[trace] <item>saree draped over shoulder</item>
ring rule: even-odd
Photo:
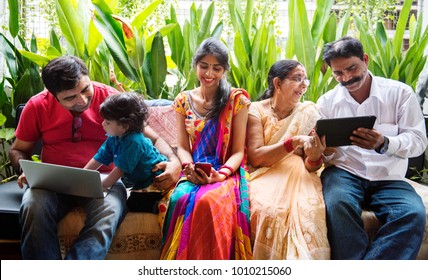
[[[251,238],[253,245],[254,259],[330,259],[330,249],[327,237],[325,210],[321,181],[316,172],[310,172],[306,169],[302,156],[291,153],[270,167],[263,167],[251,172],[251,188],[250,192],[251,214]],[[279,121],[265,112],[263,106],[258,102],[252,102],[249,114],[261,120],[264,134],[265,145],[271,145],[292,136],[301,135],[308,135],[314,127],[319,116],[317,109],[312,102],[299,103],[293,113],[288,117]]]
[[[249,223],[250,214],[248,192],[248,185],[249,175],[245,167],[245,157],[239,168],[229,177],[225,181],[204,185],[196,185],[186,180],[185,176],[181,177],[171,197],[164,227],[163,247],[161,259],[212,259],[216,260],[235,259],[252,259]],[[185,116],[185,126],[190,138],[194,162],[210,162],[216,170],[227,160],[230,155],[233,117],[242,109],[250,104],[248,93],[241,89],[234,89],[231,94],[228,104],[218,118],[206,120],[198,116],[191,103],[190,95],[185,92],[178,95],[175,100],[174,105],[176,111]]]

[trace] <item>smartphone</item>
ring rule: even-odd
[[[210,163],[206,162],[199,162],[195,163],[195,169],[199,169],[198,168],[204,171],[207,175],[208,176],[212,175],[211,174],[211,170],[212,166]]]

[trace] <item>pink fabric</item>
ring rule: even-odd
[[[82,125],[79,129],[82,135],[81,141],[77,142],[72,142],[72,131],[73,117],[71,113],[62,107],[52,94],[45,90],[31,98],[27,103],[22,113],[18,127],[15,134],[18,139],[30,142],[35,142],[41,138],[43,143],[42,154],[42,162],[79,167],[83,167],[94,156],[98,149],[105,140],[106,136],[101,124],[103,119],[99,113],[99,109],[100,105],[108,95],[118,92],[113,88],[93,81],[94,93],[90,107],[81,114],[82,121]],[[111,170],[112,165],[108,168],[102,166],[99,171],[104,172]]]
[[[177,147],[177,134],[175,112],[172,106],[159,106],[157,107],[150,107],[149,111],[150,113],[148,120],[148,123],[152,129],[172,147]]]

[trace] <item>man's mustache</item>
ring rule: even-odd
[[[362,77],[360,76],[358,77],[356,77],[346,82],[341,82],[341,85],[346,87],[347,86],[348,86],[354,83],[358,82],[362,80]]]

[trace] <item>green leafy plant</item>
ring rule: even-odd
[[[396,9],[397,0],[335,0],[335,6],[337,7],[339,17],[343,16],[344,13],[348,10],[350,10],[352,14],[358,14],[361,19],[370,26],[376,26],[377,22],[381,22],[385,20],[394,20],[394,12]]]
[[[190,20],[186,19],[182,28],[180,25],[177,18],[176,12],[172,4],[170,7],[170,17],[166,20],[166,24],[169,25],[174,24],[175,26],[167,36],[170,50],[171,52],[171,59],[174,64],[170,68],[170,73],[177,77],[177,84],[173,88],[172,96],[176,95],[184,89],[192,89],[198,85],[198,80],[193,70],[192,72],[192,58],[195,51],[202,41],[209,37],[214,37],[219,38],[222,32],[223,26],[223,22],[219,21],[213,29],[212,26],[215,10],[214,2],[211,2],[204,14],[201,5],[198,9],[193,2],[190,9]]]
[[[107,47],[111,54],[114,61],[119,69],[128,80],[129,87],[151,98],[164,98],[168,96],[167,87],[165,83],[167,68],[166,63],[165,48],[163,42],[162,37],[167,35],[174,28],[174,24],[161,27],[157,32],[151,34],[147,34],[143,24],[152,11],[162,2],[161,0],[153,1],[130,22],[115,15],[105,1],[101,0],[92,0],[95,9],[94,18],[94,23],[97,28],[102,34]]]
[[[323,94],[337,84],[331,76],[331,69],[323,62],[322,55],[324,44],[335,40],[347,34],[349,26],[349,12],[345,16],[339,19],[336,14],[332,10],[333,0],[322,1],[318,0],[312,22],[310,24],[304,0],[293,0],[289,2],[289,23],[290,29],[286,49],[286,57],[290,59],[296,59],[304,65],[306,69],[308,78],[312,82],[304,96],[304,100],[309,100],[314,102]]]
[[[233,43],[233,47],[231,50],[231,68],[230,79],[233,86],[246,89],[249,93],[252,100],[256,100],[263,92],[267,87],[267,77],[270,67],[281,57],[281,49],[276,43],[276,39],[273,20],[268,22],[266,20],[269,7],[266,6],[259,18],[253,18],[253,11],[254,1],[247,0],[245,14],[242,10],[240,0],[229,0],[229,11],[231,23],[235,31]]]
[[[1,183],[4,183],[16,178],[17,177],[10,162],[8,155],[9,146],[13,143],[15,128],[9,128],[3,127],[6,121],[6,117],[0,113],[0,171]]]
[[[7,81],[7,86],[5,82],[2,88],[4,93],[4,87],[10,87],[10,94],[3,94],[2,108],[2,112],[6,117],[7,119],[5,123],[6,127],[13,127],[15,120],[15,114],[14,110],[17,105],[21,103],[25,103],[29,98],[43,89],[43,84],[39,72],[39,66],[20,54],[20,51],[12,42],[8,40],[4,34],[0,33],[0,51],[4,58],[8,69],[9,76],[4,77],[4,80]],[[18,40],[20,47],[25,50],[29,51],[23,39],[18,35],[15,40]],[[35,38],[33,37],[31,43],[34,51],[35,42]]]
[[[421,183],[427,185],[428,183],[428,177],[425,175],[428,174],[428,168],[425,168],[421,170],[419,170],[415,167],[409,167],[409,169],[413,171],[415,174],[415,175],[410,177],[410,179]]]
[[[384,26],[382,22],[378,22],[374,30],[369,27],[358,15],[354,15],[354,19],[356,27],[359,32],[359,36],[362,43],[371,60],[369,64],[369,69],[376,75],[401,81],[411,86],[415,89],[418,78],[427,60],[425,49],[428,43],[428,27],[423,28],[423,20],[422,15],[416,20],[413,15],[409,18],[412,2],[411,0],[406,0],[403,4],[394,35],[391,39],[388,37]],[[405,30],[408,23],[409,25],[409,47],[403,56],[404,49],[403,45]]]

